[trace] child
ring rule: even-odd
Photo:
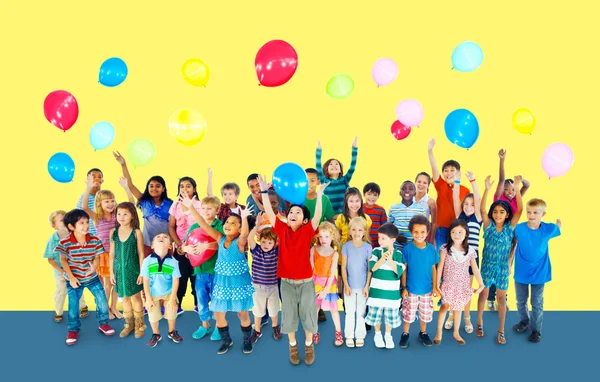
[[[358,148],[357,147],[357,136],[355,138],[352,145],[352,156],[350,168],[345,176],[341,162],[336,159],[332,158],[328,160],[321,166],[321,162],[322,148],[319,140],[316,152],[316,168],[321,183],[330,183],[326,193],[330,200],[335,214],[337,215],[341,214],[344,208],[344,195],[352,178],[356,165]]]
[[[248,207],[252,207],[255,216],[265,211],[264,206],[261,200],[260,190],[260,186],[258,182],[258,173],[252,173],[247,178],[247,182],[248,188],[251,193],[246,200],[246,204]],[[274,211],[279,212],[285,212],[286,206],[285,201],[275,193],[274,194],[277,198],[277,207],[273,207]],[[274,192],[274,188],[271,186],[268,190]]]
[[[60,254],[54,250],[61,240],[68,236],[69,232],[65,226],[63,220],[66,212],[62,210],[58,210],[51,213],[49,219],[51,226],[55,231],[48,241],[46,247],[44,254],[44,258],[48,259],[48,262],[54,270],[54,276],[56,287],[54,295],[55,311],[54,320],[58,323],[63,321],[64,304],[67,294],[66,281],[64,277],[64,272],[60,263]],[[79,302],[80,314],[80,318],[88,316],[83,314],[83,309],[87,309],[83,294]]]
[[[295,365],[301,363],[295,333],[298,328],[298,320],[301,319],[305,334],[305,363],[310,366],[315,360],[313,334],[317,332],[317,314],[315,306],[316,297],[313,279],[313,272],[310,261],[310,245],[322,216],[322,200],[321,195],[328,184],[321,184],[317,192],[317,201],[314,217],[310,220],[310,213],[305,206],[295,205],[290,206],[286,224],[277,218],[268,200],[267,192],[269,188],[264,177],[258,176],[262,197],[262,202],[269,220],[274,222],[273,229],[280,241],[277,275],[281,279],[282,311],[282,332],[287,334],[289,339],[289,352],[290,362]]]
[[[66,345],[74,345],[77,341],[81,325],[79,317],[79,302],[85,288],[91,292],[95,301],[99,331],[108,336],[114,335],[115,331],[108,323],[108,304],[105,292],[96,270],[100,261],[100,256],[105,252],[102,243],[96,236],[89,235],[89,216],[85,211],[78,209],[73,209],[64,216],[64,224],[68,228],[70,235],[61,240],[55,249],[60,255],[61,265],[69,280],[67,291],[69,299],[68,306],[68,335],[66,341]]]
[[[380,247],[374,249],[369,260],[369,268],[370,272],[368,301],[367,299],[368,314],[365,320],[367,324],[375,327],[374,343],[377,348],[393,349],[395,347],[392,335],[392,329],[399,327],[401,323],[399,309],[401,304],[400,289],[400,279],[405,266],[402,262],[402,253],[393,246],[399,233],[397,228],[391,223],[385,223],[378,230],[378,240]],[[386,328],[385,343],[381,331],[381,323],[385,322]]]
[[[168,320],[168,336],[174,343],[180,343],[183,339],[175,328],[178,307],[177,296],[178,285],[180,276],[179,268],[177,262],[169,252],[171,248],[171,239],[168,233],[159,233],[152,239],[152,248],[154,252],[148,257],[144,259],[141,270],[146,298],[145,305],[148,312],[148,318],[153,331],[150,341],[148,342],[148,346],[155,347],[162,338],[159,329],[159,322],[162,317]],[[161,313],[160,306],[161,302],[164,303],[164,313]]]
[[[248,216],[252,213],[252,208],[242,209],[242,215],[233,214],[224,222],[223,227],[224,234],[212,228],[199,213],[194,211],[193,215],[202,229],[219,243],[218,250],[219,254],[215,266],[215,276],[210,309],[214,313],[222,343],[217,354],[225,354],[233,344],[229,332],[229,327],[226,318],[226,312],[237,312],[243,335],[243,354],[251,354],[253,347],[250,340],[252,327],[248,312],[253,306],[252,296],[254,292],[246,258],[244,254],[244,249],[247,243],[249,232]],[[192,210],[193,200],[186,194],[182,194],[179,201],[188,208]]]
[[[500,322],[497,339],[498,344],[506,344],[506,339],[504,333],[504,329],[506,310],[506,291],[508,287],[508,280],[513,259],[510,255],[512,242],[514,235],[514,229],[518,222],[522,212],[522,201],[519,189],[521,182],[521,176],[516,176],[514,185],[516,189],[517,209],[513,214],[511,206],[506,202],[501,200],[494,202],[486,215],[485,207],[487,195],[493,184],[488,176],[485,181],[485,189],[481,203],[481,212],[483,220],[484,236],[484,246],[481,272],[486,289],[480,294],[478,304],[478,322],[476,332],[477,337],[484,337],[483,324],[483,310],[491,284],[497,286],[498,313]]]
[[[469,229],[467,223],[463,220],[454,220],[449,227],[450,233],[446,244],[442,246],[437,272],[437,284],[442,286],[438,289],[442,298],[442,305],[438,314],[438,325],[434,343],[440,345],[442,338],[442,327],[447,310],[451,310],[455,321],[453,337],[461,346],[467,344],[460,335],[459,330],[462,310],[468,301],[470,301],[473,293],[468,268],[471,267],[479,284],[478,288],[474,293],[480,293],[485,286],[475,260],[476,255],[474,248],[468,245]],[[440,282],[443,276],[443,283]]]
[[[143,289],[143,280],[140,272],[144,257],[143,238],[135,205],[129,201],[118,205],[116,209],[117,220],[115,229],[110,231],[110,257],[109,262],[110,266],[111,282],[115,287],[116,292],[122,300],[125,321],[124,330],[119,334],[121,338],[125,337],[135,330],[135,338],[143,338],[145,328],[144,319],[143,304],[140,293]]]
[[[425,217],[431,221],[431,228],[428,235],[427,240],[429,243],[434,244],[435,238],[437,211],[436,200],[428,195],[429,186],[431,182],[431,176],[425,172],[420,172],[416,177],[415,181],[416,189],[416,194],[414,199],[415,203],[423,208],[425,212]]]
[[[365,202],[363,205],[363,212],[370,217],[372,224],[369,231],[370,239],[373,249],[379,246],[377,241],[378,235],[378,230],[381,225],[387,222],[388,218],[384,208],[376,204],[377,201],[380,196],[381,192],[380,186],[377,184],[372,182],[366,184],[363,189],[363,194]]]
[[[414,197],[416,193],[416,188],[413,182],[405,180],[402,185],[399,194],[402,198],[400,203],[392,205],[389,212],[388,221],[389,223],[393,223],[398,229],[400,234],[406,238],[406,243],[411,242],[412,238],[409,228],[408,229],[409,223],[412,217],[418,215],[425,215],[425,210],[419,205],[414,202]],[[402,250],[405,244],[401,244],[397,240],[396,245],[399,250]]]
[[[240,187],[236,183],[228,182],[223,185],[220,191],[223,198],[223,203],[221,203],[216,217],[223,223],[229,216],[234,213],[239,215],[245,206],[238,204],[237,200],[240,194]],[[213,174],[211,168],[208,168],[208,173],[207,196],[211,197],[214,196],[212,190],[212,182]]]
[[[512,328],[519,333],[523,333],[531,327],[532,331],[527,341],[535,343],[540,342],[543,319],[543,299],[544,285],[551,280],[551,267],[548,249],[548,243],[550,239],[561,235],[562,222],[557,218],[556,224],[541,222],[542,217],[546,215],[546,203],[540,199],[531,199],[526,205],[527,222],[518,224],[515,229],[515,235],[518,242],[515,259],[515,267],[514,276],[518,310],[521,321]],[[531,298],[532,312],[531,317],[528,309],[527,302],[531,286]]]
[[[371,256],[372,247],[369,241],[369,237],[367,229],[366,221],[359,217],[351,219],[349,226],[351,241],[347,241],[342,247],[342,277],[344,285],[344,295],[346,319],[345,322],[345,330],[346,346],[351,348],[364,346],[364,339],[366,335],[365,324],[366,303],[368,295],[368,261]]]
[[[317,234],[313,240],[313,245],[310,252],[311,265],[313,268],[313,281],[315,285],[316,300],[317,310],[330,311],[335,327],[335,346],[342,346],[343,340],[341,329],[340,316],[338,310],[338,299],[336,273],[339,255],[336,249],[339,248],[339,234],[335,226],[329,222],[324,222],[319,225]],[[312,335],[314,344],[320,343],[320,335],[318,331]]]
[[[83,195],[83,210],[89,215],[96,226],[96,232],[97,236],[102,242],[104,249],[104,253],[101,257],[99,266],[97,270],[99,276],[103,278],[101,280],[107,295],[107,299],[110,303],[109,316],[111,320],[115,318],[121,319],[123,316],[117,308],[118,296],[112,285],[110,278],[110,265],[109,261],[110,243],[110,233],[116,224],[116,213],[115,209],[116,205],[115,196],[111,191],[105,190],[101,190],[97,192],[94,198],[95,201],[94,212],[88,208],[90,195],[95,187],[95,181],[93,175],[89,175],[86,184],[86,189]],[[133,196],[128,187],[127,178],[121,177],[118,183],[125,189],[129,201],[133,203]]]
[[[409,345],[409,325],[415,321],[417,309],[419,313],[420,329],[418,338],[427,348],[433,344],[426,330],[427,323],[432,321],[433,311],[433,297],[438,296],[436,264],[440,261],[435,247],[425,241],[431,226],[428,219],[421,215],[415,215],[409,222],[408,229],[414,239],[403,248],[403,262],[405,266],[401,281],[402,289],[404,330],[399,345],[402,349],[406,349]]]
[[[308,192],[305,200],[303,204],[310,210],[311,216],[314,215],[316,205],[317,189],[321,183],[319,179],[319,175],[317,170],[313,168],[306,168],[305,171],[307,175],[308,181]],[[332,221],[335,214],[329,198],[327,195],[322,195],[322,204],[323,212],[321,220],[321,223],[325,221]]]
[[[442,167],[442,172],[443,178],[440,174],[433,150],[435,146],[435,141],[433,138],[429,141],[428,150],[429,161],[432,169],[433,180],[435,188],[437,192],[436,211],[437,209],[436,220],[435,246],[437,251],[441,250],[441,246],[447,242],[448,234],[448,227],[455,218],[455,214],[453,200],[453,191],[454,187],[459,187],[459,194],[461,201],[469,193],[468,189],[460,185],[460,179],[456,179],[456,171],[460,171],[460,165],[457,161],[451,160],[446,161]]]
[[[101,189],[103,182],[103,174],[101,170],[97,168],[93,168],[87,172],[86,179],[93,178],[93,187],[90,191],[90,196],[87,203],[88,209],[93,211],[95,207],[95,199],[96,195]],[[90,220],[90,228],[89,233],[92,235],[96,235],[96,228],[94,222]],[[76,209],[83,209],[83,198],[84,194],[82,194],[79,199],[76,205]]]

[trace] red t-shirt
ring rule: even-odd
[[[277,273],[277,277],[297,280],[310,278],[313,276],[313,272],[310,261],[310,244],[315,235],[315,231],[310,221],[294,232],[286,223],[277,218],[274,225],[273,230],[278,236],[279,244],[279,256]]]
[[[452,222],[456,219],[454,208],[453,195],[454,184],[450,185],[444,180],[441,174],[438,179],[434,184],[437,193],[437,197],[436,201],[437,205],[437,219],[436,223],[437,227],[448,228]],[[470,193],[469,189],[461,185],[460,188],[460,199],[463,200],[466,195]]]

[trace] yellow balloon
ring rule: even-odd
[[[531,134],[536,124],[536,119],[532,112],[528,109],[524,108],[521,108],[516,110],[513,114],[512,119],[512,123],[515,129],[519,132],[523,134]]]
[[[187,146],[192,146],[200,142],[206,134],[207,128],[207,122],[200,112],[192,109],[179,109],[174,112],[171,115],[168,122],[170,134],[179,142]]]
[[[183,77],[185,81],[194,86],[205,86],[209,79],[210,75],[210,71],[208,67],[202,60],[195,58],[191,58],[186,61],[183,65],[182,70]]]

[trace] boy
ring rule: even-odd
[[[433,297],[438,295],[435,282],[437,276],[436,265],[439,261],[439,255],[433,246],[426,241],[431,225],[425,216],[417,215],[410,219],[408,228],[411,233],[413,241],[406,245],[403,251],[403,260],[406,271],[402,273],[401,285],[402,289],[404,330],[399,345],[405,350],[408,346],[410,324],[415,321],[417,309],[419,313],[420,329],[418,339],[427,347],[432,346],[432,341],[426,331],[426,324],[432,321],[433,310]]]
[[[217,217],[221,222],[225,222],[232,212],[237,214],[241,214],[241,210],[245,208],[245,206],[238,204],[237,200],[240,194],[240,187],[236,183],[228,182],[221,187],[221,194],[223,198],[223,203],[221,203],[217,213]],[[213,173],[210,167],[208,170],[207,197],[213,197],[212,186],[212,181]]]
[[[444,163],[442,167],[443,178],[440,174],[436,160],[433,151],[435,144],[435,139],[432,138],[429,142],[428,149],[428,153],[429,161],[431,166],[434,185],[437,192],[436,208],[437,206],[436,227],[435,242],[436,250],[439,254],[442,245],[446,243],[448,234],[448,228],[452,222],[456,217],[454,209],[453,196],[453,190],[455,186],[460,187],[460,200],[462,201],[469,192],[467,188],[460,185],[460,179],[455,179],[456,171],[460,170],[460,164],[454,160],[449,160]]]
[[[148,346],[155,347],[162,338],[159,329],[159,321],[163,316],[160,310],[160,301],[164,302],[164,316],[168,321],[168,337],[176,343],[180,343],[183,339],[175,329],[175,323],[178,309],[177,292],[179,283],[180,273],[178,263],[169,252],[171,245],[171,239],[168,233],[159,233],[153,238],[152,245],[153,253],[143,261],[141,272],[143,278],[145,295],[147,296],[145,303],[153,333]]]
[[[388,218],[384,208],[376,204],[381,192],[380,187],[378,184],[372,182],[366,184],[363,189],[363,193],[365,201],[363,208],[364,213],[370,217],[372,222],[369,233],[372,246],[375,248],[379,246],[378,241],[378,230],[381,225],[387,222]]]
[[[399,233],[397,228],[391,223],[385,223],[378,229],[378,240],[380,247],[374,249],[369,260],[369,296],[367,301],[368,313],[365,319],[365,323],[375,327],[374,343],[377,348],[386,348],[391,349],[395,347],[392,335],[392,329],[400,326],[401,322],[399,311],[401,301],[400,294],[400,279],[405,266],[402,262],[402,253],[393,246]],[[384,320],[386,327],[385,343],[381,331],[381,325]]]
[[[516,251],[514,277],[518,311],[520,316],[520,322],[513,327],[518,333],[522,333],[531,328],[532,332],[527,340],[534,343],[540,342],[543,319],[543,297],[544,285],[551,280],[551,266],[548,248],[549,240],[561,234],[562,223],[558,218],[556,224],[541,222],[542,217],[546,215],[546,203],[540,199],[532,199],[526,204],[527,222],[517,224],[515,230],[515,236],[518,242]],[[531,318],[526,304],[531,286],[531,298],[532,312]]]
[[[66,341],[66,345],[74,345],[77,341],[80,328],[79,309],[80,300],[85,287],[91,292],[95,300],[99,330],[108,337],[114,335],[115,331],[108,323],[108,304],[105,292],[96,270],[99,264],[100,257],[104,252],[102,242],[96,237],[89,234],[89,216],[85,211],[78,209],[73,209],[64,216],[64,225],[68,228],[70,235],[61,240],[55,249],[60,255],[61,265],[69,280],[67,291],[69,297],[68,308],[68,335]]]
[[[103,175],[102,171],[97,168],[93,168],[87,172],[87,178],[92,178],[94,185],[90,191],[90,195],[88,199],[88,208],[93,211],[95,211],[95,198],[96,194],[101,188],[103,181]],[[94,224],[92,220],[90,220],[89,223],[90,224],[89,233],[91,235],[96,235],[96,229]],[[77,209],[82,209],[83,193],[79,199],[76,206]]]
[[[298,320],[300,319],[305,332],[305,363],[310,366],[315,360],[313,334],[317,332],[317,311],[315,307],[316,296],[313,278],[313,271],[310,260],[310,244],[320,223],[322,215],[322,194],[328,184],[322,184],[317,191],[317,202],[315,210],[315,215],[310,221],[310,213],[306,206],[294,205],[290,206],[286,224],[277,218],[268,200],[268,186],[264,177],[260,176],[258,179],[262,196],[262,203],[265,207],[266,213],[270,221],[274,222],[273,229],[280,241],[277,277],[281,278],[282,320],[282,332],[287,334],[289,339],[289,356],[291,364],[298,365],[300,361],[295,333],[298,328]]]
[[[314,216],[316,206],[317,196],[317,189],[321,183],[319,179],[317,170],[313,168],[306,168],[305,171],[307,175],[308,181],[308,192],[305,200],[303,204],[307,207],[311,214],[311,216]],[[322,211],[323,209],[322,217],[320,223],[327,221],[332,221],[335,214],[334,213],[330,200],[328,196],[323,194],[322,197]]]
[[[425,215],[425,210],[413,200],[416,193],[416,188],[413,182],[409,180],[405,180],[402,185],[399,194],[401,197],[401,203],[392,205],[389,212],[388,222],[393,224],[398,228],[399,232],[407,240],[402,244],[397,242],[396,245],[399,250],[403,249],[404,245],[412,240],[412,236],[409,229],[409,223],[412,217],[416,215]]]
[[[247,197],[246,204],[248,208],[253,207],[253,215],[256,216],[262,212],[265,212],[265,208],[262,202],[260,192],[261,190],[258,179],[258,174],[254,173],[248,176],[247,180],[247,184],[251,194]],[[281,197],[277,196],[278,200],[278,207],[274,209],[276,211],[285,212],[286,205],[285,201]],[[268,190],[274,190],[271,186]]]

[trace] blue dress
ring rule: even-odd
[[[512,241],[514,236],[514,229],[510,223],[505,224],[500,232],[498,232],[494,221],[491,221],[489,226],[485,229],[483,237],[484,239],[484,245],[481,270],[481,274],[485,287],[489,289],[492,285],[496,285],[496,289],[507,290],[509,282],[509,259]]]
[[[237,312],[250,310],[253,306],[253,295],[254,291],[248,265],[247,260],[244,254],[238,250],[237,239],[234,239],[228,248],[224,247],[226,237],[222,237],[219,242],[218,255],[219,253],[215,267],[215,275],[210,310],[214,312]]]

